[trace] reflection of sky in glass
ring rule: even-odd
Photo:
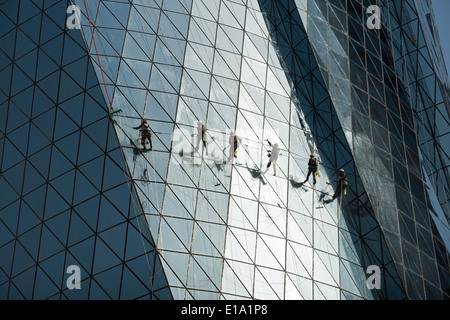
[[[450,1],[446,0],[432,0],[433,9],[435,18],[435,22],[438,28],[439,38],[444,57],[447,68],[449,71],[450,61],[450,38],[448,30],[450,27],[450,21],[448,17],[450,10]]]
[[[357,69],[356,77],[349,70],[347,39],[341,40],[346,27],[330,31],[327,13],[334,10],[332,4],[326,9],[321,0],[296,0],[301,18],[310,32],[305,48],[311,49],[309,40],[316,52],[305,51],[298,61],[311,61],[301,70],[311,73],[317,60],[324,69],[315,73],[316,83],[326,88],[303,89],[286,74],[292,63],[281,48],[282,40],[267,31],[264,13],[255,0],[245,7],[233,1],[199,1],[164,1],[159,8],[154,2],[99,2],[99,6],[91,6],[100,58],[114,107],[123,109],[110,136],[117,134],[121,147],[104,159],[100,156],[108,138],[107,121],[93,121],[106,115],[92,112],[95,100],[106,102],[97,83],[103,81],[84,19],[84,34],[89,46],[94,70],[88,71],[96,90],[87,94],[85,104],[75,99],[67,76],[62,76],[59,100],[63,101],[55,118],[57,125],[52,136],[56,146],[74,151],[80,174],[61,171],[56,184],[74,185],[74,204],[86,200],[93,194],[92,186],[106,191],[105,204],[111,188],[128,197],[126,169],[133,180],[139,214],[145,212],[149,229],[157,244],[171,289],[176,298],[217,298],[224,292],[232,297],[313,299],[327,298],[338,299],[342,293],[371,298],[373,293],[365,291],[365,269],[362,260],[363,245],[356,242],[354,236],[370,240],[382,238],[371,211],[359,204],[368,199],[366,194],[350,205],[338,201],[324,205],[321,196],[330,196],[336,186],[327,184],[338,162],[354,161],[361,163],[359,176],[372,183],[372,187],[363,187],[358,179],[352,180],[348,200],[357,188],[371,196],[384,213],[380,220],[393,218],[396,208],[387,205],[396,202],[394,184],[383,173],[391,168],[381,157],[391,152],[386,127],[387,111],[374,112],[382,103],[372,104],[373,97],[383,101],[384,89],[379,64],[368,55],[366,71]],[[322,139],[337,138],[353,140],[359,154],[344,154],[346,144],[333,143],[334,153],[321,151],[322,156],[334,155],[337,159],[323,159],[321,177],[313,190],[309,182],[302,184],[310,151],[318,152],[311,135],[313,130]],[[363,105],[370,93],[370,116],[358,118],[360,128],[353,125],[350,111],[356,104],[350,97],[352,84],[367,92],[360,101]],[[139,133],[133,128],[140,123],[141,117],[148,119],[153,131],[153,152],[141,154],[135,148],[139,143]],[[211,137],[208,156],[200,153],[190,156],[195,144],[196,120],[203,120]],[[265,139],[280,143],[281,151],[276,175],[257,176],[266,165],[269,146]],[[396,166],[401,175],[396,184],[407,189],[421,187],[421,182],[408,184],[408,172],[420,175],[419,165],[414,167],[407,152],[408,166]],[[244,138],[235,166],[223,165],[223,156],[232,158],[234,150],[227,145],[231,128]],[[333,128],[322,128],[309,120],[309,132],[305,117],[295,106],[308,110],[308,101],[301,97],[309,93],[322,124],[332,124]],[[436,207],[437,229],[445,233],[444,242],[450,242],[444,215],[434,194],[430,194],[431,206]],[[397,144],[416,148],[413,131],[400,123],[399,128],[406,138]],[[34,169],[26,164],[24,193],[32,190],[40,180],[31,176]],[[76,128],[72,105],[85,105],[82,129]],[[31,134],[26,151],[31,154],[48,141]],[[81,131],[79,147],[62,137],[67,133]],[[8,126],[25,136],[24,127],[10,120],[14,108],[11,104]],[[15,74],[14,94],[18,92],[25,75]],[[383,242],[377,242],[374,249],[388,253]],[[33,193],[24,199],[39,202],[39,194]],[[330,117],[337,111],[340,123],[333,124]],[[414,267],[423,260],[409,259],[408,264]],[[121,171],[104,175],[102,168]],[[389,253],[383,263],[393,267]],[[12,169],[3,176],[13,181]],[[98,159],[87,160],[95,153],[91,150],[97,150]],[[10,165],[3,160],[2,169],[10,169]],[[308,2],[310,6],[307,18],[304,5]],[[115,147],[118,141],[112,140],[107,147]],[[370,117],[375,122],[364,128]],[[78,74],[74,81],[86,81]],[[120,213],[129,213],[131,204]],[[51,91],[41,82],[41,90]],[[412,251],[405,245],[404,250],[410,255]],[[128,167],[114,166],[113,161]],[[96,131],[95,139],[88,137]]]
[[[433,210],[431,215],[430,215],[433,219],[437,228],[443,239],[448,248],[450,248],[450,243],[449,226],[444,212],[443,212],[438,200],[434,192],[429,189],[429,187],[426,187],[426,191],[428,192],[430,203]],[[431,184],[425,172],[424,171],[424,176],[426,180],[427,185],[431,185]]]

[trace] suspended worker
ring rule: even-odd
[[[340,169],[338,173],[339,177],[339,179],[334,181],[337,182],[337,187],[335,192],[332,198],[335,199],[347,188],[348,184],[348,177],[344,170],[342,169]]]
[[[228,162],[231,162],[233,158],[233,157],[237,157],[237,150],[242,142],[242,138],[237,135],[236,134],[234,131],[231,131],[229,139],[230,149],[229,153]]]
[[[266,173],[269,169],[272,164],[273,164],[274,171],[274,175],[276,175],[276,162],[280,153],[279,145],[280,144],[276,143],[272,145],[270,141],[267,140],[270,147],[271,145],[272,149],[269,153],[268,155],[269,159],[266,170],[263,172]]]
[[[143,150],[146,150],[147,139],[150,146],[150,150],[151,152],[152,148],[151,130],[147,120],[143,119],[141,125],[140,125],[136,127],[133,127],[133,129],[139,130],[141,134],[141,139],[140,137],[141,143],[142,147],[143,145]]]
[[[208,155],[208,151],[207,147],[208,143],[208,136],[207,129],[205,125],[203,125],[202,121],[198,121],[197,126],[197,137],[196,146],[194,152],[197,152],[199,148],[200,144],[200,142],[201,140],[206,151],[206,155]]]
[[[308,181],[311,173],[313,174],[313,184],[316,184],[316,176],[318,169],[318,160],[313,153],[312,155],[311,153],[308,163],[308,173],[304,182],[305,183]]]

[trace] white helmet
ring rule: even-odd
[[[273,145],[278,148],[280,146],[278,145],[280,144],[276,143]]]
[[[202,125],[202,121],[198,121],[197,125],[198,123],[198,125]]]

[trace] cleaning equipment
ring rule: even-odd
[[[120,113],[124,112],[122,110],[122,109],[115,110],[112,108],[113,111],[108,114],[107,117],[110,118],[114,115]]]

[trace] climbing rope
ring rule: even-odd
[[[109,106],[109,114],[106,116],[111,119],[115,125],[114,127],[118,127],[125,135],[130,141],[133,141],[131,137],[127,133],[118,122],[111,117],[122,112],[122,109],[114,110],[112,106],[112,101],[107,87],[104,73],[95,39],[93,25],[91,21],[87,4],[86,0],[84,0],[84,3],[91,33],[100,70],[104,85],[106,96],[108,100]],[[161,270],[152,273],[152,269],[151,264],[148,257],[147,251],[150,251],[145,247],[144,236],[140,223],[140,219],[138,218],[137,213],[141,211],[142,207],[138,204],[136,199],[132,196],[133,192],[132,188],[133,180],[133,174],[129,177],[132,183],[127,183],[130,190],[131,198],[133,205],[139,233],[140,233],[142,245],[144,250],[147,263],[149,269],[150,279],[150,286],[153,291],[153,279]],[[123,163],[124,166],[127,167],[127,163]],[[144,218],[145,220],[145,213]]]
[[[105,89],[105,90],[109,104],[109,107],[112,108],[112,102],[109,95],[103,70],[101,62],[99,55],[98,50],[95,39],[94,32],[90,18],[89,12],[87,7],[87,3],[86,0],[84,0],[84,3],[87,16],[89,24],[90,30],[91,30],[92,38],[94,45],[101,73]]]

